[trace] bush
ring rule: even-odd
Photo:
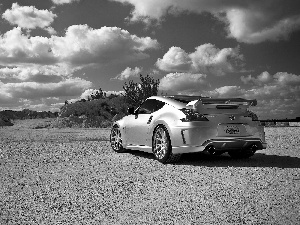
[[[64,105],[61,109],[60,116],[52,126],[60,128],[67,127],[76,127],[80,128],[99,127],[105,128],[111,126],[113,118],[117,115],[121,118],[126,115],[128,106],[123,96],[116,96],[112,98],[98,99],[84,102],[80,101],[73,103]]]
[[[112,122],[108,120],[103,119],[103,117],[99,116],[92,117],[80,116],[81,117],[75,116],[69,116],[71,117],[57,118],[56,120],[52,125],[53,127],[60,128],[68,128],[66,127],[73,128],[106,128],[111,126],[112,124]]]
[[[85,115],[89,117],[90,116],[103,116],[108,119],[111,119],[114,115],[112,114],[121,113],[126,113],[128,107],[124,99],[125,98],[121,96],[110,99],[109,98],[103,99],[98,99],[90,101],[82,102],[76,102],[71,104],[67,104],[62,107],[60,113],[60,117],[68,117],[72,115],[77,116]]]

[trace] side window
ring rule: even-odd
[[[165,103],[154,99],[149,99],[147,100],[143,103],[142,104],[139,109],[138,112],[140,114],[150,114],[160,109],[164,106]]]
[[[156,102],[157,102],[156,108],[155,111],[157,111],[162,108],[165,104],[165,103],[157,100]]]
[[[139,108],[138,113],[141,114],[150,114],[155,111],[156,105],[156,101],[153,99],[149,99],[147,100],[143,103],[142,104]]]

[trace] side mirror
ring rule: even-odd
[[[134,107],[130,107],[130,109],[129,107],[127,111],[129,115],[133,115],[134,113]]]

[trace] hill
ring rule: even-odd
[[[113,96],[111,97],[103,97],[103,98],[86,101],[81,100],[74,103],[68,103],[63,106],[60,111],[59,116],[56,122],[53,126],[61,128],[64,127],[86,127],[84,128],[93,127],[109,127],[112,123],[113,118],[122,118],[127,112],[128,105],[125,100],[124,96]]]

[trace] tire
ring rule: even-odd
[[[157,126],[153,134],[152,143],[152,150],[155,157],[155,159],[164,164],[167,163],[172,163],[177,162],[180,160],[181,154],[172,154],[172,149],[171,142],[169,134],[167,130],[164,126],[160,125],[158,126]]]
[[[111,146],[114,151],[118,153],[121,153],[127,151],[125,150],[127,149],[123,148],[122,141],[121,133],[118,127],[116,126],[115,126],[111,129],[110,140]]]

